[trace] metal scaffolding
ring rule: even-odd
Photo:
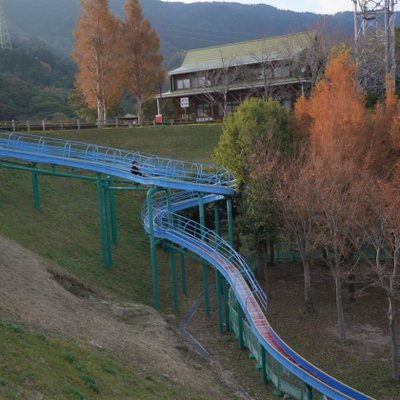
[[[394,78],[396,71],[395,46],[395,7],[398,0],[352,0],[354,4],[354,18],[355,44],[356,54],[359,65],[359,72],[361,81],[366,90],[375,93],[382,93],[385,88],[387,74],[391,74]]]
[[[3,6],[3,0],[0,0],[0,48],[3,49],[12,49],[12,44],[10,36],[8,29],[7,22],[4,11]]]

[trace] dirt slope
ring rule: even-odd
[[[114,302],[84,287],[47,260],[11,241],[0,237],[0,314],[15,317],[36,328],[71,338],[116,352],[126,357],[137,365],[142,365],[177,382],[187,385],[202,394],[214,399],[231,398],[226,396],[226,389],[205,364],[192,351],[188,351],[181,339],[163,317],[150,307],[136,304],[123,304]]]

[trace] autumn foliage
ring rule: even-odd
[[[120,41],[118,20],[108,10],[108,0],[80,0],[81,12],[76,26],[74,50],[72,56],[78,67],[78,71],[76,79],[76,84],[86,101],[89,107],[97,110],[99,123],[103,124],[107,117],[107,111],[109,107],[119,102],[123,91],[120,60],[121,50],[118,45]]]
[[[302,129],[307,131],[309,139],[309,146],[310,156],[314,158],[324,157],[328,159],[339,154],[349,155],[353,158],[360,158],[369,142],[370,125],[368,112],[365,107],[365,96],[356,79],[356,66],[352,61],[348,50],[337,51],[332,54],[331,60],[326,69],[325,75],[316,86],[309,100],[300,99],[296,105],[295,112],[296,124]]]
[[[306,239],[324,251],[324,261],[334,277],[338,318],[338,337],[343,341],[346,337],[342,289],[349,277],[358,274],[358,280],[365,283],[365,287],[378,287],[386,293],[388,304],[387,314],[392,342],[392,377],[400,379],[396,326],[396,299],[400,299],[400,193],[398,188],[400,181],[400,111],[399,102],[395,94],[392,78],[388,75],[385,99],[377,103],[374,110],[366,110],[365,96],[357,81],[357,70],[348,50],[334,52],[323,79],[317,84],[310,99],[301,99],[297,102],[294,115],[296,129],[306,146],[306,157],[298,175],[303,182],[301,192],[296,191],[298,180],[294,177],[286,183],[289,193],[296,198],[282,204],[282,209],[299,225],[309,220],[308,230],[301,233],[304,244]],[[375,251],[375,257],[370,258],[370,250]],[[354,257],[355,249],[362,257]],[[308,220],[303,217],[307,211]]]
[[[124,23],[111,14],[109,10],[108,0],[80,0],[81,12],[76,26],[73,58],[78,67],[76,85],[89,107],[97,110],[99,123],[102,124],[107,118],[107,110],[114,105],[118,104],[127,89],[137,100],[140,123],[142,118],[142,104],[145,99],[154,94],[164,78],[164,73],[161,66],[162,60],[158,35],[151,27],[149,21],[143,18],[141,8],[138,0],[128,0],[125,7],[126,17]]]
[[[143,102],[156,93],[164,79],[164,72],[162,68],[162,64],[163,58],[160,52],[160,41],[158,35],[152,28],[149,21],[143,18],[141,7],[138,0],[128,0],[125,6],[125,11],[126,17],[123,23],[123,31],[124,61],[126,82],[126,86],[129,92],[135,96],[137,101],[137,110],[140,124],[142,123],[143,115]]]

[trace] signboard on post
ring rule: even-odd
[[[163,122],[163,118],[162,114],[157,114],[155,118],[155,122],[159,124],[162,124]]]
[[[181,97],[180,100],[181,108],[189,108],[189,98],[187,97]]]

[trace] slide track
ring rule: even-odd
[[[142,223],[148,234],[152,223],[154,236],[193,252],[222,274],[228,283],[243,312],[244,317],[258,341],[265,351],[287,370],[307,385],[322,394],[325,399],[340,400],[371,400],[372,398],[348,386],[325,373],[301,357],[282,340],[271,327],[267,318],[267,298],[241,255],[236,252],[230,244],[211,230],[178,214],[183,210],[198,206],[200,196],[204,204],[214,202],[233,195],[235,190],[235,178],[224,168],[209,165],[173,160],[152,155],[83,143],[34,135],[5,132],[0,132],[0,158],[35,163],[40,163],[81,169],[120,178],[135,183],[161,189],[154,196],[150,213],[146,203],[142,209]],[[141,174],[131,174],[132,162],[135,162]]]

